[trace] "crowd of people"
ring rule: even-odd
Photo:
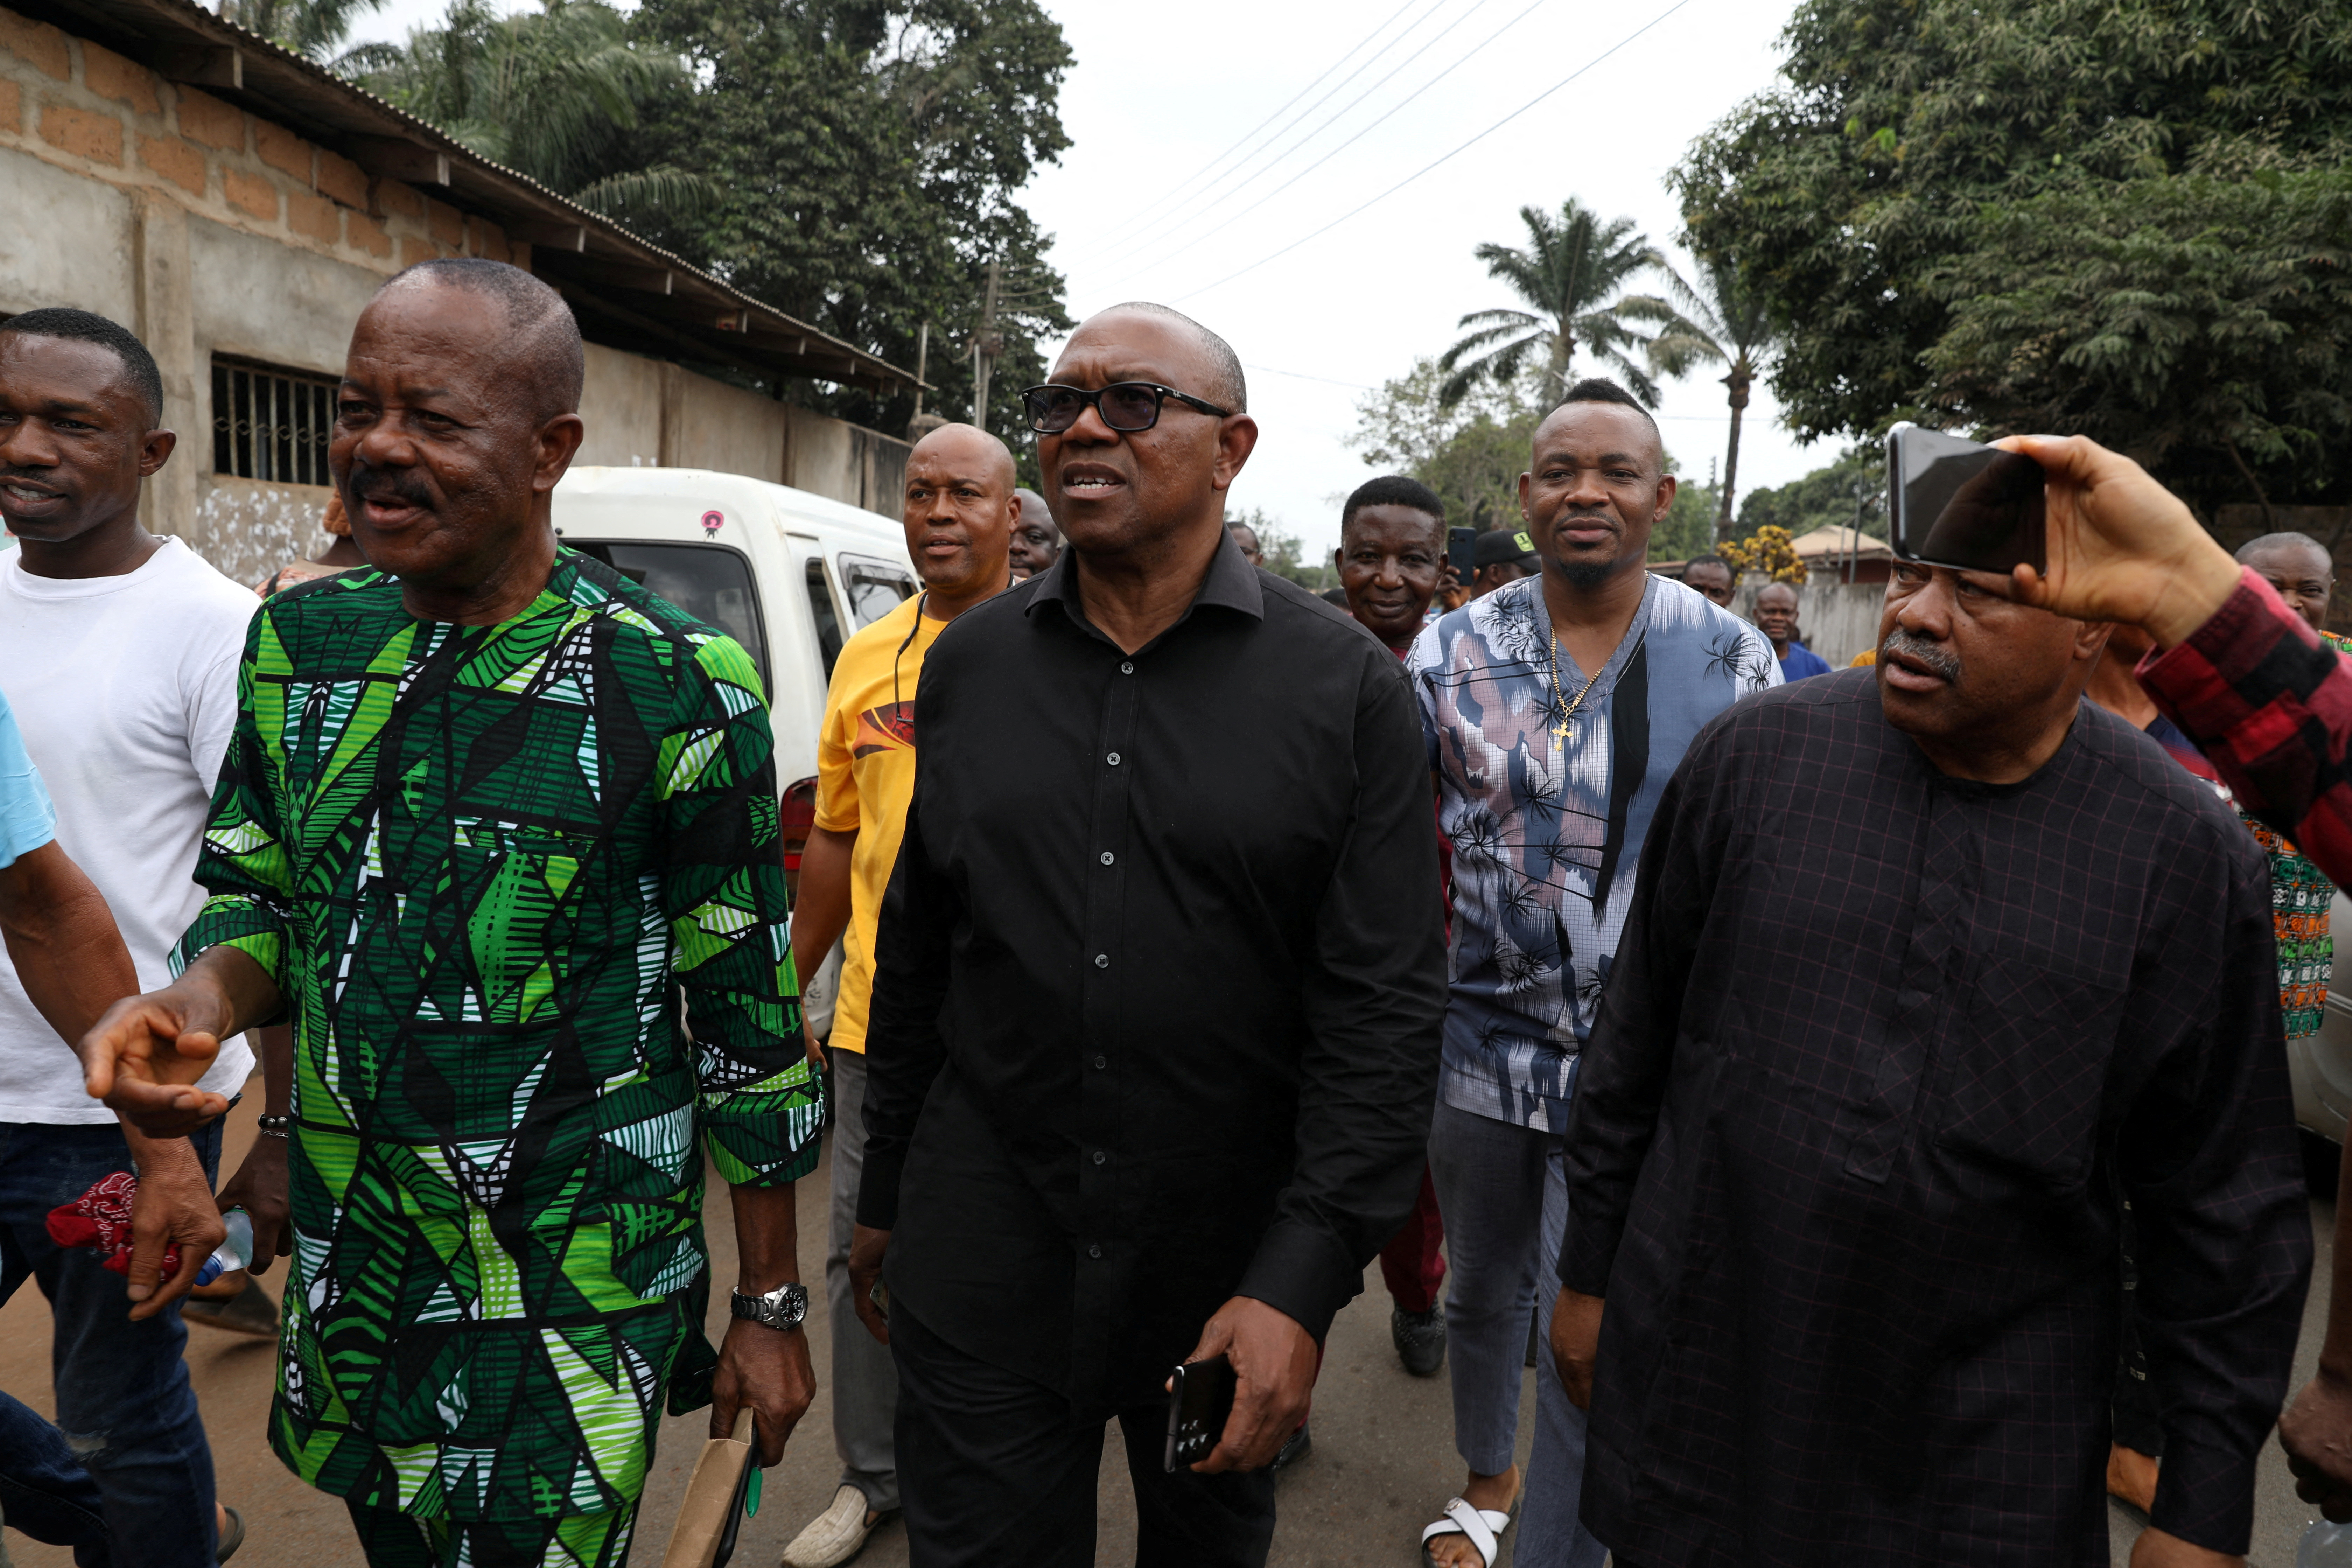
[[[340,1499],[376,1568],[611,1568],[628,1560],[660,1418],[703,1406],[773,1465],[815,1398],[793,1188],[823,1162],[836,1494],[785,1551],[788,1568],[846,1563],[894,1515],[917,1564],[1091,1563],[1105,1427],[1122,1426],[1143,1563],[1262,1564],[1283,1468],[1307,1452],[1326,1335],[1378,1258],[1404,1370],[1449,1379],[1463,1483],[1419,1531],[1425,1563],[1649,1567],[2096,1562],[2111,1484],[2147,1510],[2135,1568],[2242,1562],[2259,1451],[2280,1419],[2313,1253],[2283,1051],[2326,989],[2328,878],[2352,872],[2352,671],[2323,629],[2333,564],[2311,541],[2274,534],[2232,560],[2137,467],[2082,439],[2013,438],[2047,473],[2049,561],[2004,576],[1897,561],[1870,667],[1832,671],[1798,639],[1796,593],[1768,584],[1740,619],[1727,563],[1647,571],[1649,536],[1677,490],[1649,413],[1610,381],[1575,384],[1534,431],[1517,527],[1480,534],[1463,580],[1439,496],[1402,475],[1370,479],[1341,509],[1337,605],[1272,573],[1224,503],[1258,437],[1234,350],[1165,306],[1123,304],[1084,321],[1026,405],[1041,495],[996,436],[948,424],[912,448],[902,515],[921,591],[841,648],[823,718],[815,821],[788,892],[769,710],[744,649],[554,536],[550,499],[581,442],[582,340],[560,297],[521,270],[473,260],[425,262],[388,281],[355,323],[331,450],[343,532],[253,595],[137,521],[142,486],[173,454],[154,361],[124,328],[71,309],[0,323],[0,1300],[31,1278],[55,1308],[56,1422],[0,1394],[0,1501],[7,1524],[97,1563],[208,1566],[236,1550],[183,1361],[186,1315],[280,1336],[269,1441],[303,1480]],[[2317,1374],[2281,1428],[2306,1499],[2352,1514],[2352,1279],[2342,1280]],[[1171,1372],[1223,1358],[1234,1394],[1204,1459],[1169,1460]],[[232,1208],[251,1219],[250,1268],[289,1268],[280,1316],[256,1288],[187,1297]],[[137,1191],[108,1258],[50,1223],[128,1173]],[[739,1267],[714,1279],[701,1226],[707,1170],[727,1185]],[[220,1120],[259,1072],[253,1152],[219,1182]],[[822,1039],[797,994],[838,943],[843,978]],[[1537,1436],[1523,1468],[1514,1447],[1530,1360]]]

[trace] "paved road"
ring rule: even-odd
[[[1373,1269],[1364,1295],[1337,1320],[1317,1397],[1314,1454],[1283,1478],[1274,1568],[1416,1563],[1418,1531],[1459,1483],[1445,1379],[1414,1380],[1400,1369],[1387,1338],[1388,1301]],[[340,1502],[302,1488],[268,1451],[262,1432],[274,1372],[273,1346],[194,1329],[189,1361],[215,1447],[222,1499],[245,1511],[250,1533],[236,1568],[364,1568]],[[838,1478],[824,1393],[779,1467],[766,1474],[761,1511],[749,1522],[735,1560],[740,1568],[774,1568],[785,1542],[830,1500]],[[0,1386],[49,1415],[47,1305],[29,1287],[0,1310]],[[649,1484],[636,1562],[656,1563],[707,1420],[700,1415],[667,1421]],[[2259,1568],[2293,1568],[2294,1542],[2314,1513],[2294,1499],[2274,1447],[2264,1461],[2252,1563]],[[1097,1560],[1107,1564],[1132,1562],[1134,1519],[1115,1426],[1107,1438]],[[804,1269],[819,1262],[824,1190],[822,1177],[802,1184],[799,1205]],[[2329,1208],[2314,1205],[2323,1250],[2297,1376],[2308,1376],[2324,1305]],[[709,1207],[709,1226],[721,1279],[733,1273],[731,1233],[722,1188]],[[862,1568],[904,1568],[903,1534],[886,1525],[858,1561]],[[20,1568],[69,1568],[70,1553],[8,1535]],[[233,1114],[227,1142],[232,1163],[250,1142],[257,1094]],[[2111,1511],[2116,1563],[2125,1563],[2138,1523],[2118,1506]],[[819,1295],[811,1339],[821,1390],[824,1384],[829,1342]],[[1532,1429],[1532,1374],[1522,1409],[1520,1452],[1524,1458]],[[265,1280],[274,1292],[284,1273],[280,1267]]]

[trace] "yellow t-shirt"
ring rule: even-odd
[[[856,832],[852,861],[851,910],[829,1047],[863,1052],[869,1014],[878,914],[900,847],[915,776],[913,708],[922,662],[944,622],[921,617],[912,598],[849,638],[837,659],[830,685],[820,740],[815,826],[833,832]]]

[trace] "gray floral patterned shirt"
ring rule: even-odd
[[[1455,1108],[1546,1131],[1564,1130],[1578,1049],[1590,1030],[1627,910],[1645,833],[1664,786],[1700,729],[1737,700],[1783,680],[1770,644],[1757,629],[1684,586],[1652,575],[1632,625],[1596,680],[1560,649],[1555,694],[1551,633],[1538,576],[1523,579],[1445,616],[1420,634],[1407,659],[1419,700],[1431,769],[1440,782],[1439,824],[1453,844],[1453,929],[1441,1094]],[[1561,736],[1554,732],[1590,679],[1592,684]]]

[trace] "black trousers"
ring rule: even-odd
[[[1069,1401],[1048,1388],[971,1357],[929,1333],[898,1300],[890,1309],[891,1347],[900,1378],[894,1436],[911,1568],[1091,1568],[1096,1562],[1096,1503],[1103,1440],[1101,1426],[1075,1423]],[[1263,1568],[1276,1525],[1275,1479],[1272,1470],[1208,1476],[1163,1470],[1168,1406],[1162,1399],[1118,1410],[1139,1515],[1138,1568]]]

